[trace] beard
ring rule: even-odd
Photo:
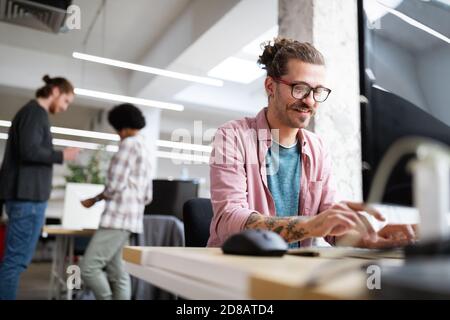
[[[57,113],[58,109],[57,100],[59,99],[55,99],[50,105],[49,108],[49,112],[54,115],[55,114]]]

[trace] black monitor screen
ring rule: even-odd
[[[153,200],[145,209],[145,214],[170,215],[177,216],[181,221],[183,218],[183,204],[187,201],[198,197],[199,185],[198,180],[171,180],[155,179],[153,182]]]
[[[412,135],[431,138],[450,145],[450,0],[365,0],[360,2],[359,11],[360,67],[361,93],[368,101],[361,103],[363,168],[363,192],[366,201],[374,174],[383,156],[391,145],[399,138]],[[405,167],[413,155],[407,155],[399,162],[391,175],[382,202],[412,206],[412,177]]]

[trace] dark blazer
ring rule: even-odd
[[[36,100],[32,100],[21,108],[12,121],[12,125],[9,130],[7,144],[3,161],[0,171],[0,199],[5,200],[14,200],[47,201],[50,197],[52,178],[52,167],[54,163],[63,163],[63,155],[62,151],[57,151],[53,149],[52,139],[48,115],[47,111],[40,106]]]

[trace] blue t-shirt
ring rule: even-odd
[[[289,147],[282,146],[274,141],[272,145],[269,149],[266,156],[267,180],[269,189],[275,202],[277,216],[297,216],[299,213],[299,199],[300,189],[301,167],[301,162],[300,151],[297,144]],[[290,247],[296,247],[298,244],[291,244]]]

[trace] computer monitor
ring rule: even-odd
[[[153,182],[153,200],[145,209],[145,214],[171,215],[175,216],[181,220],[183,220],[183,206],[186,201],[198,197],[199,183],[197,180],[171,180],[155,179]]]
[[[373,178],[382,158],[391,145],[401,137],[410,136],[420,136],[434,139],[450,146],[450,2],[441,0],[422,1],[418,0],[367,0],[358,2],[360,70],[361,110],[363,176],[363,200],[367,200]],[[402,158],[393,171],[386,186],[383,203],[412,206],[412,177],[406,165],[414,155],[410,154]]]

